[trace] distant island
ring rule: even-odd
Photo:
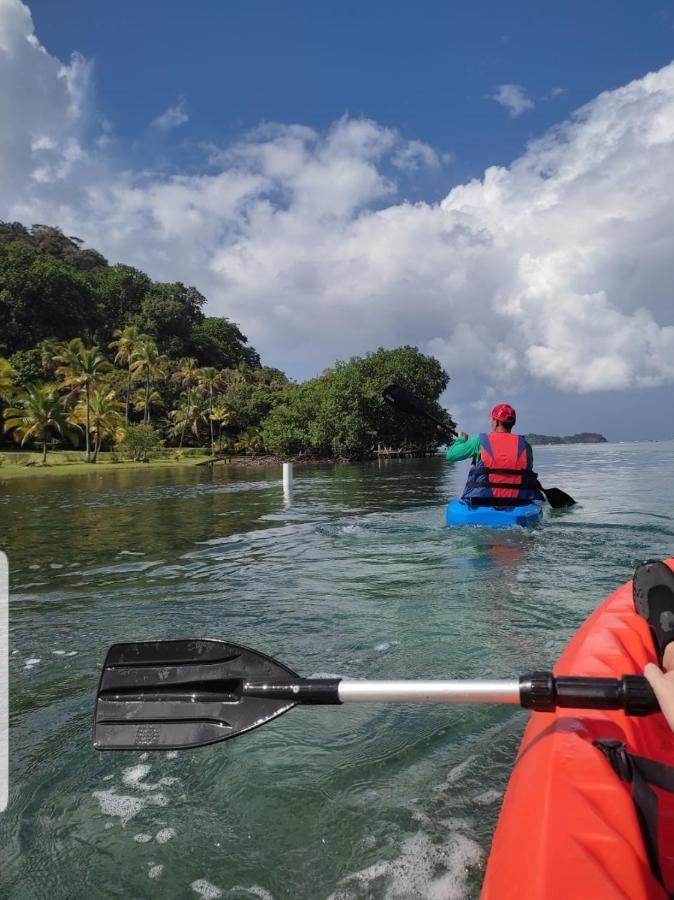
[[[590,443],[606,443],[607,439],[602,435],[598,433],[588,433],[585,432],[568,436],[554,436],[535,434],[526,434],[525,436],[528,442],[532,445],[550,445],[567,444]]]

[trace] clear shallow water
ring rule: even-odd
[[[568,638],[598,601],[629,577],[637,560],[674,553],[674,442],[536,449],[536,462],[545,486],[560,486],[580,502],[573,510],[546,514],[544,525],[530,532],[502,533],[443,528],[444,503],[463,483],[466,465],[451,467],[437,459],[297,470],[292,502],[283,499],[279,472],[188,469],[99,473],[84,476],[0,482],[0,545],[10,557],[10,800],[0,819],[0,895],[21,898],[159,897],[290,898],[460,898],[477,896],[496,816],[526,716],[518,709],[365,706],[299,709],[235,741],[181,754],[95,753],[91,746],[92,699],[107,646],[121,640],[198,636],[230,639],[264,650],[304,674],[336,674],[351,677],[507,677],[552,664]]]

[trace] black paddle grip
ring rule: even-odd
[[[307,679],[299,678],[292,681],[258,682],[245,682],[242,692],[243,697],[269,698],[279,700],[290,700],[300,704],[315,705],[340,704],[338,689],[341,678],[319,679]]]
[[[625,675],[621,679],[568,676],[554,677],[550,672],[534,672],[520,677],[520,702],[523,707],[536,711],[551,712],[558,708],[624,709],[628,716],[642,716],[658,711],[659,706],[650,686],[643,676],[633,675]]]

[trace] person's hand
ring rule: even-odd
[[[458,439],[463,440],[465,440],[464,441],[468,439],[468,435],[466,432],[460,431],[457,435]]]
[[[652,663],[648,663],[644,670],[644,675],[651,687],[657,699],[661,709],[670,727],[674,732],[674,669],[665,673],[659,667]]]

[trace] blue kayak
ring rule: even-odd
[[[498,508],[483,506],[472,506],[456,498],[447,505],[446,520],[447,526],[463,526],[467,525],[498,528],[518,526],[528,526],[537,524],[542,516],[542,507],[537,502],[519,506]]]

